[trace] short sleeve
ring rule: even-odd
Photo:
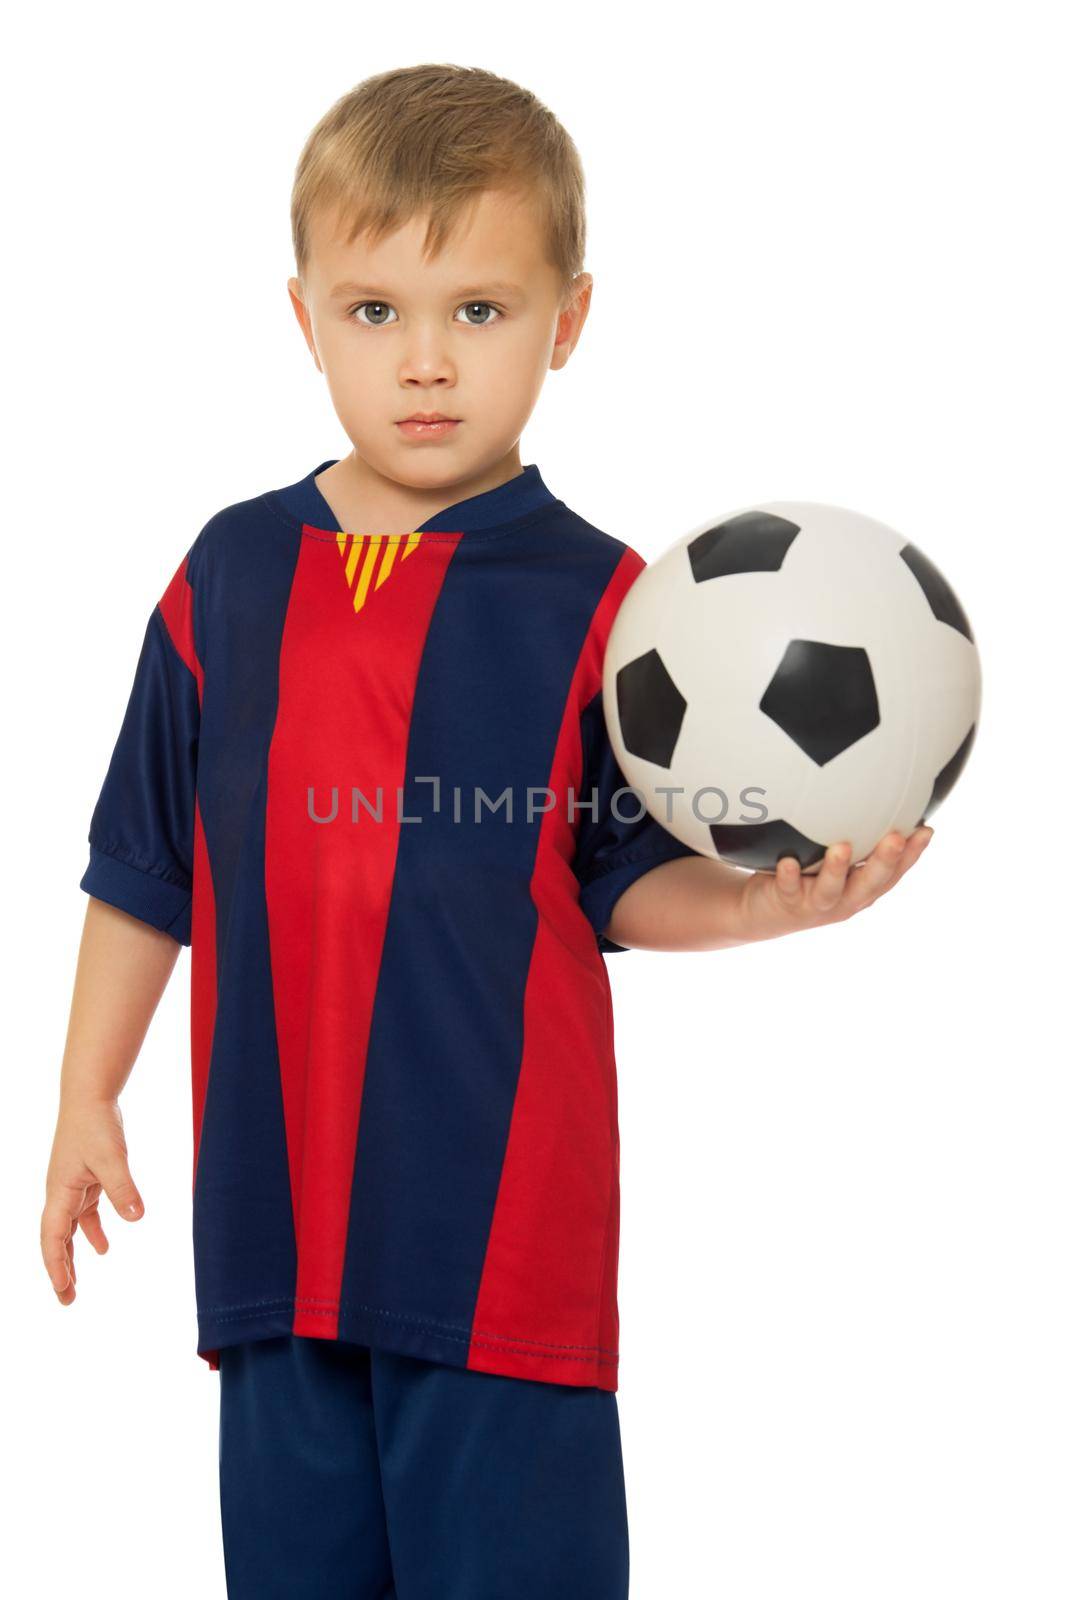
[[[193,637],[193,594],[188,582],[188,554],[148,618],[128,702],[89,827],[89,862],[79,885],[84,891],[164,931],[184,945],[190,944],[197,757],[200,719],[200,679]]]
[[[602,690],[597,693],[580,714],[584,765],[581,802],[590,801],[596,788],[596,809],[583,808],[578,814],[580,819],[573,869],[579,883],[579,903],[596,932],[598,947],[604,953],[618,953],[630,948],[606,939],[604,932],[620,894],[648,870],[671,859],[700,854],[665,829],[646,809],[642,814],[641,797],[629,787],[614,755],[603,714]]]

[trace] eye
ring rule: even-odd
[[[459,309],[465,311],[472,307],[476,308],[480,312],[494,312],[494,320],[498,320],[504,315],[499,309],[485,302],[474,301],[467,303]],[[491,324],[486,320],[481,317],[469,325],[486,326]]]
[[[361,320],[357,314],[367,306],[376,313],[393,309],[385,302],[376,301],[374,302],[363,302],[351,309],[350,314],[356,321]],[[382,326],[388,324],[376,320],[364,324],[374,326]]]
[[[354,320],[361,321],[366,326],[387,326],[389,321],[380,314],[395,310],[388,303],[379,301],[361,303],[351,308],[349,314]],[[468,321],[468,325],[477,326],[488,326],[493,321],[501,319],[505,314],[497,307],[487,302],[473,301],[466,304],[459,309],[464,312],[472,309],[479,315]],[[371,315],[367,318],[363,318],[358,314],[366,309]]]

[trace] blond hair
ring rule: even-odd
[[[457,221],[481,191],[492,188],[533,196],[544,218],[546,253],[561,275],[560,301],[565,304],[574,278],[583,270],[586,230],[583,170],[575,144],[553,114],[533,93],[487,70],[434,62],[396,69],[366,78],[332,105],[309,134],[297,164],[291,200],[292,239],[298,275],[303,279],[308,258],[309,220],[316,208],[338,207],[342,222],[350,223],[349,242],[365,231],[373,243],[424,210],[429,213],[425,248],[429,260],[440,254]]]

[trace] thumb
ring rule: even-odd
[[[116,1212],[126,1220],[137,1220],[143,1215],[144,1205],[138,1190],[131,1176],[127,1162],[121,1154],[116,1154],[108,1162],[103,1170],[97,1172],[97,1177]]]

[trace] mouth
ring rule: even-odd
[[[436,413],[418,413],[401,420],[396,424],[401,431],[410,436],[437,436],[449,433],[458,425],[461,419],[451,417]]]

